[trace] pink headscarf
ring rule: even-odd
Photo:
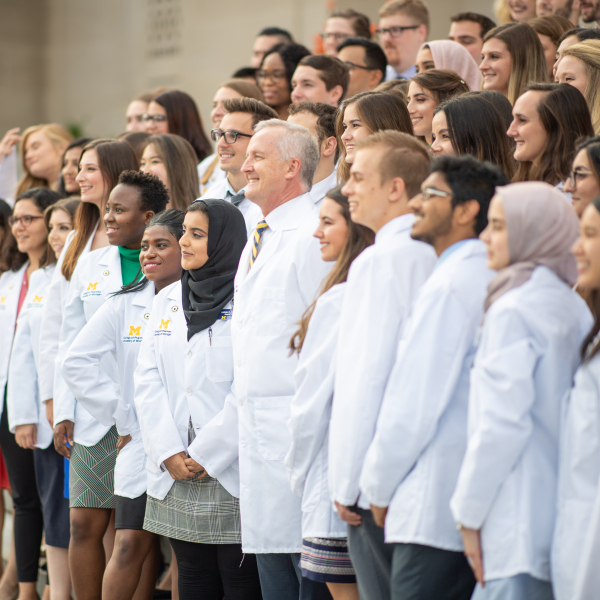
[[[511,184],[497,188],[496,193],[500,196],[504,210],[508,237],[510,264],[499,271],[488,287],[488,295],[485,302],[486,311],[494,301],[510,290],[520,286],[529,280],[534,269],[541,265],[550,269],[561,279],[571,286],[575,284],[577,277],[576,261],[570,250],[579,236],[579,222],[575,213],[563,194],[547,183],[541,182],[523,182]]]
[[[439,40],[437,41],[427,42],[421,46],[420,51],[425,45],[430,48],[434,64],[436,69],[445,69],[454,71],[462,78],[469,87],[471,91],[476,91],[480,89],[482,80],[482,76],[477,64],[468,51],[460,44],[456,42],[448,40]]]

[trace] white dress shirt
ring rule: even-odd
[[[206,183],[202,185],[202,180],[206,172],[217,158],[217,154],[214,152],[199,163],[197,168],[200,185],[199,194],[202,195],[206,193],[206,191],[226,177],[226,173],[220,167],[218,161],[213,170]]]
[[[322,180],[313,185],[309,193],[310,197],[318,211],[327,193],[337,185],[337,171],[335,168],[333,172]]]
[[[335,357],[339,327],[339,321],[346,283],[339,283],[319,297],[309,323],[295,375],[296,392],[291,404],[288,425],[292,434],[291,446],[285,458],[285,463],[292,490],[297,495],[302,497],[302,535],[304,539],[313,537],[330,538],[346,538],[348,526],[339,517],[330,499],[328,481],[328,434],[333,396]]]
[[[486,313],[471,378],[467,449],[451,504],[455,522],[472,529],[480,529],[485,581],[527,574],[541,580],[550,580],[550,545],[555,522],[558,461],[558,438],[560,423],[561,401],[570,388],[578,365],[580,344],[592,325],[589,311],[583,299],[546,267],[538,266],[526,283],[508,291],[494,302]]]
[[[462,541],[449,507],[466,447],[469,386],[469,375],[476,349],[476,332],[481,322],[488,284],[495,274],[487,268],[486,246],[476,238],[455,244],[442,253],[435,269],[420,291],[414,303],[399,344],[394,366],[386,388],[374,439],[366,455],[360,481],[361,490],[372,505],[389,507],[385,528],[385,542],[420,544],[445,550],[463,551]]]
[[[290,404],[295,393],[294,374],[298,359],[289,353],[289,342],[305,310],[315,299],[317,291],[330,267],[321,258],[318,241],[312,236],[318,221],[310,195],[304,194],[281,205],[266,216],[268,228],[263,235],[261,248],[253,267],[249,269],[252,240],[248,241],[242,253],[235,281],[235,308],[232,324],[232,334],[234,358],[234,387],[239,406],[240,464],[240,502],[243,550],[247,553],[295,553],[301,551],[302,543],[300,498],[292,494],[283,461],[292,441],[287,425],[290,415]]]
[[[407,213],[390,221],[377,233],[374,245],[366,249],[359,255],[350,268],[340,322],[329,446],[329,477],[332,499],[346,506],[352,506],[358,501],[361,508],[369,508],[369,502],[360,495],[359,480],[365,455],[374,435],[377,418],[389,376],[392,369],[400,337],[414,299],[435,266],[437,258],[431,246],[410,238],[414,216]]]

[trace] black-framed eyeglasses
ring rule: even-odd
[[[406,30],[413,30],[418,29],[421,25],[415,25],[413,26],[395,26],[388,28],[383,28],[375,30],[375,34],[379,37],[383,37],[388,32],[392,38],[397,38],[401,36]]]
[[[285,80],[286,76],[286,72],[284,70],[276,71],[267,71],[262,69],[257,71],[255,76],[258,81],[263,81],[269,79],[274,83],[279,83]]]
[[[375,69],[367,66],[359,65],[355,63],[346,60],[344,64],[348,66],[349,71],[352,72],[353,69],[357,68],[370,71],[371,70],[377,70]]]
[[[223,131],[220,129],[212,129],[211,132],[211,138],[214,142],[218,142],[224,136],[226,144],[234,144],[239,136],[251,138],[253,136],[250,134],[246,134],[242,133],[232,130],[227,131]]]
[[[167,116],[165,115],[156,114],[156,115],[145,114],[141,117],[144,122],[148,122],[152,121],[155,123],[159,123],[163,122],[167,120]]]
[[[334,38],[336,40],[342,41],[350,37],[350,35],[348,34],[342,33],[328,32],[324,32],[320,34],[320,35],[323,40],[326,40],[330,38]]]
[[[33,220],[37,219],[41,219],[44,217],[42,216],[22,215],[24,216],[18,217],[10,216],[8,219],[8,223],[11,228],[18,223],[21,222],[24,227],[29,227],[33,221]]]
[[[590,175],[591,175],[591,171],[576,170],[572,170],[568,177],[569,182],[572,187],[577,187],[578,181],[581,181]]]
[[[428,187],[421,191],[421,196],[423,200],[427,201],[433,198],[440,197],[444,198],[448,198],[453,197],[451,193],[436,189],[437,188]]]

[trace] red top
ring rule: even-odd
[[[20,292],[17,309],[17,319],[18,317],[28,291],[28,278],[27,271],[25,271]]]

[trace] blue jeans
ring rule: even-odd
[[[478,584],[473,595],[471,600],[553,600],[553,595],[551,583],[533,577],[528,574],[520,574],[509,578],[486,581],[484,589]]]
[[[324,583],[312,581],[302,576],[299,564],[300,560],[300,553],[289,554],[278,553],[258,554],[256,556],[262,591],[263,600],[332,600],[327,587]]]

